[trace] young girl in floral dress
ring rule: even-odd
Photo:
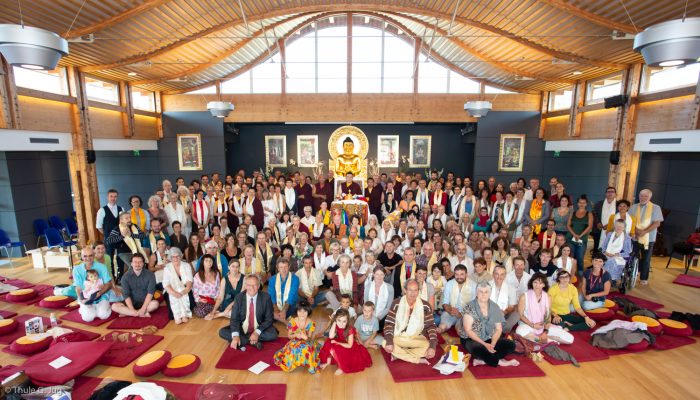
[[[304,366],[312,375],[316,372],[319,365],[319,354],[320,344],[313,339],[313,334],[315,330],[315,323],[309,318],[312,308],[306,299],[302,299],[297,303],[296,318],[290,318],[287,326],[289,341],[283,348],[276,352],[273,358],[275,365],[279,366],[283,371],[290,372],[296,368]]]

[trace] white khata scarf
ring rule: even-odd
[[[302,290],[307,296],[311,296],[315,287],[319,287],[321,283],[316,269],[311,269],[308,274],[303,267],[297,274],[300,279],[300,286]]]
[[[423,303],[421,299],[417,297],[412,311],[405,296],[402,296],[396,314],[396,321],[394,329],[394,337],[398,336],[411,337],[420,335],[422,333],[424,326],[424,316]]]
[[[353,290],[353,280],[352,273],[349,269],[344,277],[342,272],[339,268],[336,273],[337,277],[338,275],[339,290],[341,294],[352,294]]]
[[[282,309],[284,306],[289,296],[292,284],[292,274],[288,272],[286,281],[284,285],[284,289],[282,289],[282,281],[281,276],[282,275],[278,274],[275,280],[276,306],[277,304],[278,309]]]
[[[461,290],[458,287],[458,285],[455,280],[455,285],[452,289],[450,296],[450,305],[454,307],[463,308],[465,304],[469,302],[471,298],[471,289],[468,281],[463,282]]]
[[[134,239],[133,236],[126,236],[122,239],[130,249],[132,254],[141,253],[147,260],[148,258],[144,250],[141,245],[140,241]],[[133,235],[138,234],[138,230],[136,226],[132,225],[130,228]]]

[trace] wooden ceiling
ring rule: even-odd
[[[313,22],[327,20],[329,16],[354,14],[360,21],[366,15],[385,20],[389,25],[422,42],[422,47],[438,61],[466,76],[483,80],[489,84],[525,92],[563,88],[577,80],[604,76],[641,61],[641,56],[632,50],[632,40],[612,40],[613,31],[633,34],[655,23],[682,17],[685,2],[680,0],[450,0],[339,1],[261,0],[33,0],[22,4],[22,16],[25,24],[50,30],[70,39],[94,35],[93,43],[70,43],[70,54],[60,63],[79,67],[84,71],[103,78],[130,81],[140,87],[174,93],[233,77],[266,58],[278,49],[277,40],[286,38]],[[20,23],[20,15],[16,1],[7,0],[0,3],[0,23]],[[700,1],[688,1],[687,16],[700,16]]]

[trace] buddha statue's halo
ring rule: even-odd
[[[354,144],[354,154],[358,155],[361,159],[366,159],[369,149],[368,139],[364,132],[355,126],[342,126],[334,131],[331,135],[328,144],[329,153],[332,159],[337,159],[343,152],[343,142],[350,138]]]

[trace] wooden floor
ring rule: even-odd
[[[214,366],[227,344],[217,336],[217,330],[227,322],[223,320],[209,321],[194,319],[180,327],[172,323],[158,333],[166,337],[152,349],[167,349],[176,354],[192,351],[202,359],[202,365],[196,373],[178,380],[182,382],[201,383],[220,381],[235,384],[287,383],[287,399],[448,399],[481,398],[495,395],[501,398],[536,399],[621,398],[652,399],[663,397],[671,399],[700,398],[700,381],[697,368],[700,360],[700,343],[666,351],[649,350],[643,353],[612,357],[604,361],[583,363],[579,369],[570,365],[553,366],[546,362],[539,363],[547,377],[494,380],[476,380],[467,370],[462,379],[395,384],[379,351],[371,351],[374,365],[365,372],[337,377],[330,370],[311,375],[304,370],[298,370],[292,373],[266,372],[258,376],[246,371],[216,370]],[[671,284],[672,280],[682,271],[680,262],[676,260],[670,269],[665,270],[666,259],[655,259],[651,282],[648,287],[636,287],[632,294],[665,304],[667,311],[678,310],[700,313],[700,289]],[[33,270],[29,258],[14,259],[15,269],[3,264],[0,275],[23,279],[35,283],[56,284],[69,282],[67,270]],[[135,380],[130,366],[123,368],[98,366],[87,372],[91,376]],[[2,303],[1,309],[10,309],[19,313],[31,313],[49,316],[48,312],[35,306],[19,306]],[[0,352],[0,364],[22,364],[24,359]],[[315,310],[313,316],[317,323],[325,326],[327,315],[323,310]],[[95,332],[108,333],[105,323],[101,328],[86,328]],[[161,375],[155,375],[153,379],[169,380]],[[65,323],[66,326],[85,327],[78,324]],[[689,273],[699,275],[698,269],[694,269]]]

